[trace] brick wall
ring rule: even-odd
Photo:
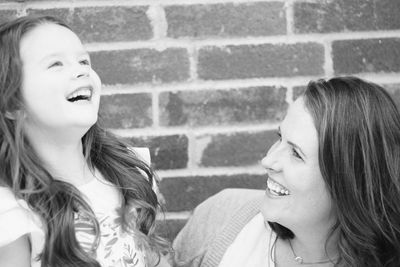
[[[400,101],[400,0],[332,0],[328,1],[270,0],[110,0],[11,1],[0,0],[0,21],[31,13],[46,13],[56,15],[67,21],[81,37],[91,54],[94,67],[102,78],[104,86],[100,113],[107,127],[116,133],[141,145],[150,146],[154,166],[162,180],[160,187],[166,201],[166,222],[162,229],[169,238],[173,237],[190,215],[190,210],[207,197],[226,187],[264,188],[265,180],[259,162],[275,138],[275,130],[290,103],[300,94],[309,80],[336,75],[353,74],[383,85]]]

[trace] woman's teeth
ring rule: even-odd
[[[267,188],[271,194],[278,196],[284,196],[289,195],[289,190],[284,187],[278,183],[269,178],[268,177],[267,184]]]

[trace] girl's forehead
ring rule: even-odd
[[[45,23],[37,26],[30,31],[25,34],[21,40],[20,47],[20,52],[22,59],[32,59],[39,60],[44,57],[48,55],[53,54],[62,53],[66,51],[84,51],[83,45],[77,35],[69,29],[63,26],[57,24],[51,23]]]

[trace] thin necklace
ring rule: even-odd
[[[299,264],[306,264],[310,265],[317,264],[323,264],[327,263],[332,262],[330,259],[322,261],[314,262],[304,262],[303,258],[300,256],[296,255],[295,251],[294,250],[290,239],[288,239],[289,244],[294,257],[294,261],[295,261]]]

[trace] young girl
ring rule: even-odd
[[[128,149],[129,145],[102,129],[97,122],[101,84],[99,77],[91,68],[89,56],[78,37],[64,23],[53,17],[45,16],[28,16],[0,25],[0,191],[0,267],[38,266],[104,266],[160,266],[166,264],[160,255],[169,250],[168,243],[155,234],[155,221],[159,203],[152,186],[155,181],[153,172],[134,152]]]

